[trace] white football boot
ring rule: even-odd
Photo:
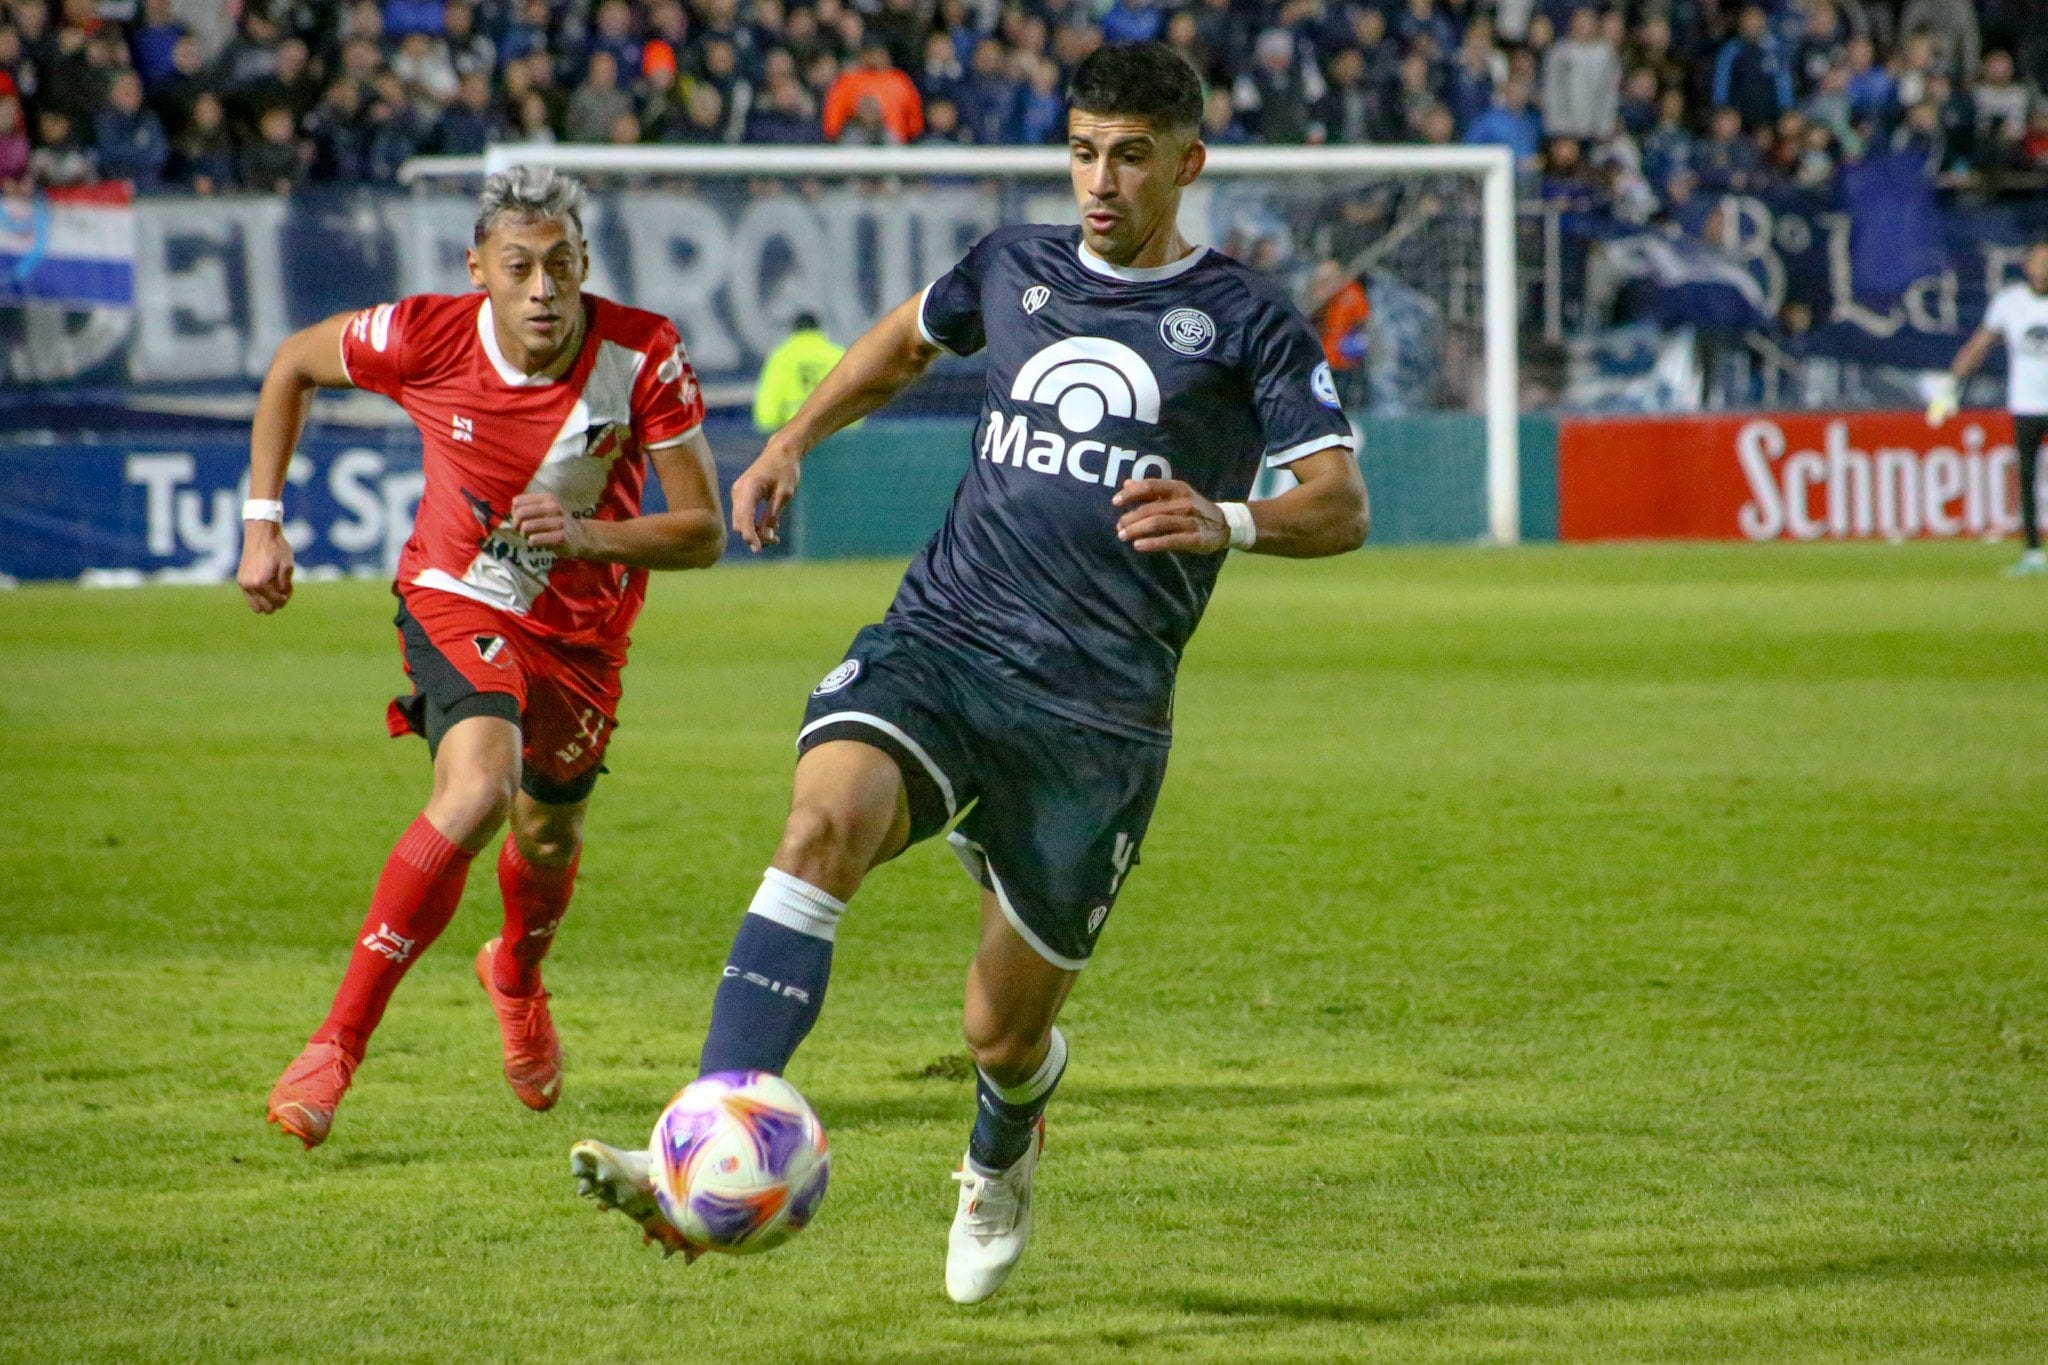
[[[571,1150],[571,1173],[580,1196],[596,1200],[601,1206],[621,1212],[640,1226],[644,1241],[660,1244],[665,1257],[681,1251],[689,1261],[699,1253],[689,1245],[662,1212],[654,1195],[651,1174],[652,1156],[645,1150],[626,1150],[588,1139],[577,1142]]]
[[[1023,1157],[1005,1171],[993,1176],[980,1175],[966,1156],[952,1177],[960,1186],[958,1205],[950,1230],[945,1280],[948,1296],[958,1304],[978,1304],[998,1292],[1023,1253],[1032,1233],[1032,1180],[1044,1143],[1044,1123],[1041,1117],[1034,1126],[1032,1141]]]
[[[2003,571],[2006,578],[2048,575],[2048,555],[2040,549],[2026,551],[2021,558]]]

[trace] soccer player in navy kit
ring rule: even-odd
[[[1365,538],[1368,511],[1353,444],[1316,336],[1280,290],[1220,255],[1188,244],[1176,228],[1180,194],[1203,170],[1200,78],[1170,47],[1141,43],[1103,47],[1078,68],[1068,96],[1071,175],[1082,227],[1004,227],[860,339],[734,487],[734,526],[754,549],[773,539],[807,451],[912,383],[941,351],[988,352],[986,395],[972,461],[943,527],[912,563],[883,622],[864,629],[813,692],[800,734],[792,807],[780,845],[737,935],[717,993],[700,1071],[783,1070],[821,1008],[840,913],[870,870],[959,818],[949,841],[982,888],[982,933],[967,978],[963,1032],[979,1067],[977,1114],[960,1182],[944,1281],[954,1301],[976,1303],[998,1290],[1027,1243],[1043,1112],[1069,1056],[1055,1019],[1138,857],[1168,757],[1175,671],[1229,548],[1303,558],[1350,552]],[[653,1238],[679,1245],[648,1196],[645,1155],[585,1141],[571,1155],[581,1190],[635,1217]],[[1286,467],[1298,483],[1277,498],[1245,503],[1261,467]]]

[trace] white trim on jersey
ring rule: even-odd
[[[1342,448],[1355,451],[1358,445],[1356,435],[1326,435],[1315,437],[1279,451],[1270,453],[1265,457],[1264,462],[1267,467],[1280,467],[1328,448]]]
[[[870,713],[843,711],[828,714],[802,728],[797,738],[799,747],[805,737],[824,726],[841,722],[862,724],[878,730],[894,739],[911,752],[938,786],[946,807],[949,819],[958,813],[954,788],[947,776],[918,741],[892,722]]]
[[[654,451],[671,449],[688,441],[702,430],[702,422],[684,431],[663,441],[646,446],[645,451]]]
[[[515,594],[499,596],[456,577],[441,569],[429,567],[420,571],[412,581],[413,585],[462,597],[517,616],[528,615],[528,605]]]
[[[919,296],[917,310],[917,324],[920,335],[929,344],[951,354],[956,354],[933,334],[926,323],[924,313],[929,294],[937,282],[936,280],[926,286]]]
[[[1092,273],[1130,283],[1146,283],[1172,279],[1190,270],[1207,257],[1209,249],[1205,246],[1198,246],[1186,256],[1161,266],[1144,268],[1124,267],[1115,265],[1097,256],[1083,243],[1076,247],[1077,257],[1081,265]]]
[[[1025,924],[1015,909],[996,870],[983,847],[957,830],[948,835],[948,841],[970,878],[981,884],[984,871],[1005,919],[1034,952],[1053,965],[1067,971],[1078,972],[1086,967],[1088,960],[1065,957],[1052,949]]]

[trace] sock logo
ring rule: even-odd
[[[472,642],[482,660],[487,663],[495,663],[504,650],[506,642],[502,636],[486,634],[474,636]]]
[[[737,978],[802,1005],[808,1005],[811,998],[808,991],[796,985],[772,980],[756,972],[744,970],[728,964],[723,970],[723,976],[728,979]]]
[[[361,946],[371,951],[385,956],[396,964],[402,964],[408,960],[418,940],[399,935],[393,932],[386,923],[380,923],[378,929],[361,940]]]

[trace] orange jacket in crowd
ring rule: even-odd
[[[1318,315],[1319,329],[1327,360],[1333,370],[1342,372],[1356,368],[1361,361],[1356,349],[1345,345],[1347,338],[1368,321],[1370,314],[1369,300],[1365,290],[1355,279],[1348,282],[1329,299]]]
[[[835,140],[853,116],[863,99],[872,96],[878,100],[884,123],[897,143],[909,144],[921,136],[924,125],[921,98],[909,75],[896,68],[875,69],[857,66],[845,71],[837,77],[827,92],[822,111],[822,127],[826,138]]]

